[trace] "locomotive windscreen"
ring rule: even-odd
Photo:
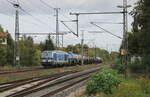
[[[44,58],[51,58],[52,56],[52,52],[44,51],[46,52],[43,52],[41,57]]]

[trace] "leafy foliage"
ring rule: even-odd
[[[81,54],[81,44],[77,44],[75,45],[68,45],[65,51],[74,53],[79,54]],[[86,44],[84,46],[83,44],[84,53],[86,51],[87,53],[89,48]]]
[[[146,56],[146,57],[141,58],[141,60],[137,58],[132,62],[130,62],[129,66],[128,66],[131,72],[138,73],[146,73],[146,71],[148,72],[150,70],[146,70],[146,69],[150,68],[150,59],[149,61],[150,57],[150,56]]]
[[[118,73],[122,73],[123,75],[125,68],[122,64],[115,64],[115,66],[114,64],[112,68],[118,71]]]
[[[41,53],[34,44],[33,41],[34,40],[30,37],[24,37],[24,39],[19,42],[20,54],[21,60],[20,61],[22,62],[20,62],[22,66],[29,66],[40,65],[40,55]]]
[[[3,66],[7,64],[7,49],[6,48],[8,47],[1,45],[0,46],[0,66]]]
[[[117,73],[117,71],[110,69],[102,69],[100,72],[96,73],[91,76],[91,80],[88,82],[87,87],[87,93],[90,94],[96,94],[98,92],[102,92],[107,94],[111,94],[112,92],[112,88],[117,87],[123,80],[121,76]]]
[[[145,70],[144,64],[138,59],[135,59],[135,61],[131,63],[130,63],[128,67],[129,67],[130,71],[135,72],[136,72],[136,73],[141,71],[144,70]]]
[[[131,13],[132,17],[133,15],[134,21],[132,24],[133,27],[132,32],[133,33],[128,33],[129,46],[128,50],[131,57],[134,56],[138,56],[142,57],[142,63],[135,62],[135,63],[130,64],[130,66],[131,70],[138,71],[139,71],[141,67],[141,69],[140,73],[141,71],[142,73],[144,67],[146,72],[147,71],[148,73],[148,68],[150,68],[150,59],[149,61],[150,55],[150,44],[149,46],[150,42],[150,16],[149,12],[150,8],[150,0],[138,0],[138,1],[135,6],[135,7]],[[136,70],[137,69],[139,70]]]
[[[49,34],[48,36],[44,43],[40,43],[39,48],[40,46],[41,51],[48,50],[55,50],[55,47],[52,40],[51,41],[51,36]]]
[[[93,97],[149,97],[150,93],[150,80],[148,79],[142,78],[138,78],[140,79],[128,80],[124,81],[120,83],[117,87],[112,88],[112,93],[110,94],[105,94],[102,92],[97,93],[96,96]]]
[[[20,60],[21,66],[33,66],[40,65],[40,58],[41,52],[38,47],[38,45],[34,44],[33,39],[30,37],[26,37],[24,36],[22,40],[19,41],[19,44],[20,58],[21,56]],[[14,42],[11,36],[8,31],[4,31],[2,27],[0,25],[0,33],[7,33],[7,43],[6,45],[2,44],[0,44],[0,66],[12,65],[13,67],[14,61]]]
[[[0,66],[9,65],[13,63],[13,52],[14,44],[13,40],[11,36],[8,32],[9,31],[4,31],[4,30],[0,25],[0,33],[6,33],[7,35],[7,37],[5,37],[7,40],[7,45],[0,44]]]
[[[133,15],[134,21],[132,25],[133,25],[133,33],[130,33],[129,36],[129,50],[130,54],[142,56],[145,55],[143,56],[150,54],[150,45],[149,47],[150,41],[150,16],[149,12],[150,8],[150,0],[139,0],[136,4],[136,6],[132,12],[131,13],[132,17]]]

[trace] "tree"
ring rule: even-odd
[[[133,29],[132,33],[130,33],[128,38],[129,42],[129,51],[130,55],[137,56],[143,57],[142,58],[143,66],[143,68],[145,64],[146,70],[145,70],[148,74],[148,69],[150,66],[150,59],[149,61],[150,55],[150,44],[149,46],[150,42],[150,12],[149,14],[150,6],[150,0],[139,0],[136,4],[136,6],[132,12],[131,13],[132,17],[133,15],[134,20],[133,24],[132,22]]]
[[[14,42],[11,36],[8,31],[6,31],[7,35],[7,64],[9,65],[13,65],[13,64],[14,60],[13,62],[14,58]]]
[[[66,47],[66,51],[69,52],[73,52],[74,45],[73,47],[73,45],[69,45]]]
[[[46,39],[44,43],[40,43],[40,47],[42,51],[47,50],[55,50],[55,47],[50,35],[51,34],[49,34],[47,39]]]
[[[0,24],[0,33],[5,33],[4,30]]]
[[[133,33],[129,34],[129,50],[131,54],[143,56],[150,54],[150,45],[149,47],[150,41],[150,16],[149,12],[150,8],[150,0],[139,0],[136,4],[136,6],[132,12],[131,13],[132,17],[133,15],[134,21],[132,25],[133,25]]]
[[[1,45],[0,43],[0,66],[5,66],[7,63],[7,49],[5,48],[8,48],[4,45]]]
[[[40,57],[41,53],[39,49],[38,51],[37,45],[36,47],[33,41],[32,37],[25,37],[24,35],[23,40],[19,41],[20,55],[20,62],[21,66],[35,66],[40,65]]]
[[[14,46],[14,43],[12,38],[8,31],[4,31],[4,30],[0,25],[0,33],[4,33],[8,35],[5,37],[0,37],[1,38],[6,38],[7,40],[7,44],[2,45],[4,44],[0,44],[0,65],[2,66],[9,65],[13,65],[13,61],[14,55],[13,57],[13,52],[14,48],[13,50]]]

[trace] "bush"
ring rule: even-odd
[[[128,66],[131,72],[138,73],[145,73],[145,72],[149,67],[150,69],[150,60],[149,59],[150,57],[146,58],[147,57],[143,57],[141,61],[137,59],[133,62],[128,65],[130,66]]]
[[[5,66],[7,63],[7,46],[1,45],[0,46],[0,66]]]
[[[142,72],[145,68],[146,67],[142,64],[143,62],[138,59],[137,58],[134,62],[130,63],[128,67],[129,67],[129,68],[132,72],[136,72],[137,73],[138,72]]]
[[[99,93],[103,92],[102,93],[110,94],[112,93],[111,89],[118,86],[118,83],[119,85],[122,81],[123,77],[118,74],[117,75],[117,71],[110,69],[102,69],[101,71],[96,73],[91,76],[91,80],[89,82],[88,80],[87,89],[87,93],[91,95],[91,94],[95,94],[99,92]]]
[[[112,68],[117,70],[119,74],[120,73],[124,73],[125,68],[126,67],[121,64],[115,64],[115,66],[114,64]]]

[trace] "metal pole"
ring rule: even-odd
[[[63,40],[64,38],[62,33],[62,49],[63,47],[63,42],[64,44]]]
[[[84,44],[84,31],[82,31],[82,35],[81,44],[81,50],[82,56],[81,65],[84,65],[83,54],[84,56],[84,46],[83,48]]]
[[[59,47],[59,9],[61,8],[57,8],[53,9],[56,11],[56,48]]]
[[[79,14],[76,14],[76,18],[77,26],[77,38],[79,34],[78,35],[79,31]]]
[[[14,51],[14,65],[20,65],[20,58],[19,45],[19,13],[18,8],[20,7],[19,4],[14,4],[14,6],[16,9],[15,23],[15,38]]]
[[[127,0],[123,0],[123,13],[124,11],[123,16],[123,49],[125,50],[125,54],[123,56],[123,61],[122,59],[123,64],[125,67],[125,79],[127,76],[127,69],[128,61],[127,48],[128,44],[127,37]]]
[[[99,14],[122,14],[124,12],[94,12],[92,13],[70,13],[70,15],[76,15],[77,28],[77,35],[78,37],[79,27],[79,15],[86,15]]]
[[[81,15],[89,15],[92,14],[90,15],[95,14],[122,14],[124,12],[96,12],[88,13],[84,12],[86,13],[70,13],[70,15],[78,15],[76,14]]]
[[[93,41],[93,51],[92,49],[93,53],[93,57],[95,57],[95,43]]]
[[[96,44],[95,47],[95,60],[97,55],[96,54]]]

